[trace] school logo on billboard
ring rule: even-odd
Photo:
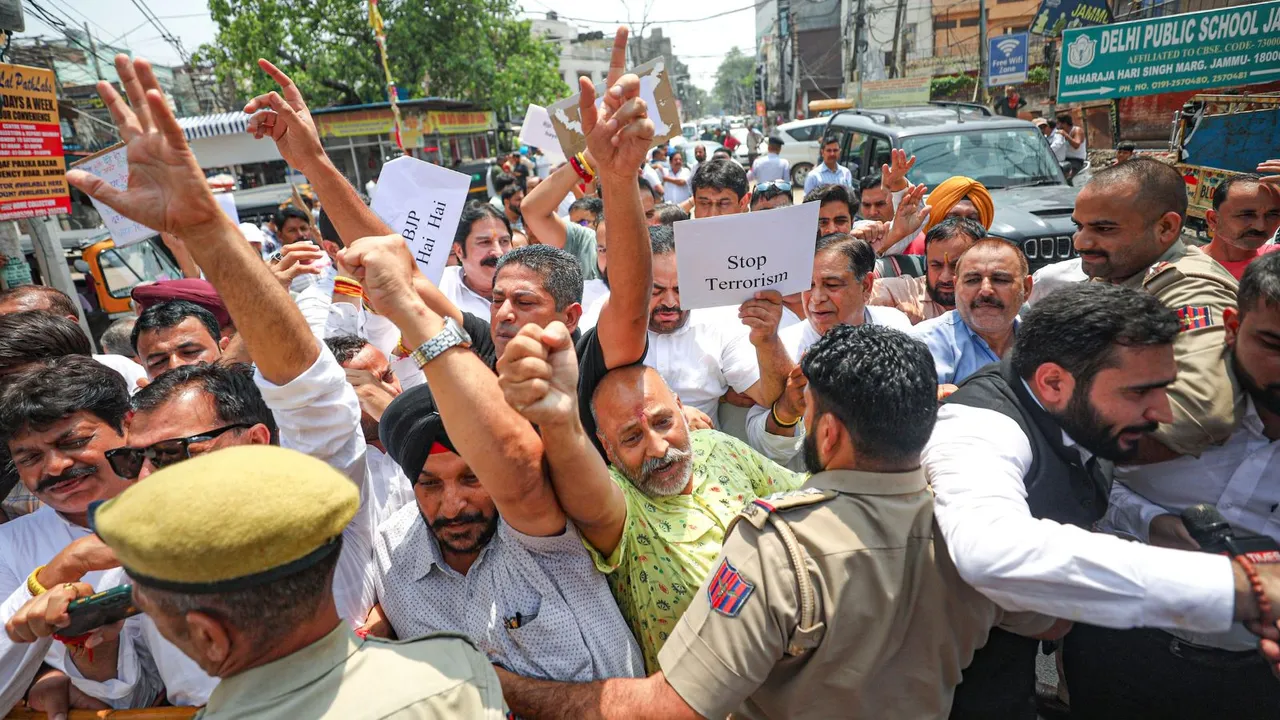
[[[1071,67],[1081,69],[1090,65],[1095,58],[1097,41],[1085,35],[1080,35],[1068,46],[1067,61]]]

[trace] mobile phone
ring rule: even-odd
[[[57,632],[60,637],[75,638],[86,634],[100,627],[118,622],[139,613],[132,602],[132,585],[122,585],[81,598],[70,603],[67,610],[71,623]]]

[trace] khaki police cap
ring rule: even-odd
[[[91,527],[115,553],[122,566],[136,582],[158,589],[190,593],[229,592],[262,585],[307,569],[340,548],[339,536],[360,506],[356,485],[326,464],[294,450],[258,445],[223,449],[164,468],[133,485],[116,498],[91,508]]]

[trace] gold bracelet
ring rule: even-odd
[[[779,427],[786,428],[796,427],[803,417],[798,417],[790,423],[784,422],[780,419],[776,411],[776,402],[771,406],[770,411],[771,415],[774,421]]]
[[[39,583],[37,577],[40,572],[48,566],[42,565],[34,570],[27,578],[27,587],[31,595],[34,597],[44,594],[47,590],[44,586]]]

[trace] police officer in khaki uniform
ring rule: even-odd
[[[359,496],[351,482],[324,463],[294,451],[271,446],[241,446],[216,451],[161,470],[91,512],[91,524],[133,579],[135,604],[153,620],[162,635],[220,681],[199,717],[205,720],[329,718],[503,718],[499,684],[486,658],[461,636],[442,635],[400,642],[358,638],[338,617],[330,588],[344,528],[358,510]]]
[[[1168,389],[1174,421],[1161,425],[1151,437],[1160,445],[1145,444],[1138,461],[1154,462],[1182,455],[1198,456],[1206,447],[1223,442],[1235,428],[1240,396],[1229,375],[1224,346],[1223,310],[1235,307],[1237,283],[1228,271],[1197,248],[1185,245],[1180,236],[1187,209],[1185,181],[1173,167],[1152,158],[1139,158],[1096,172],[1078,195],[1073,218],[1080,228],[1073,239],[1085,273],[1094,279],[1149,292],[1177,314],[1181,326],[1174,347],[1178,378]]]
[[[613,680],[577,685],[531,680],[499,672],[508,704],[523,718],[588,716],[685,718],[770,717],[946,718],[960,673],[996,623],[1025,634],[1048,632],[1054,621],[1040,616],[1007,614],[961,581],[934,529],[932,497],[919,461],[936,416],[936,376],[928,349],[896,330],[870,325],[835,327],[807,352],[801,366],[807,379],[805,461],[814,474],[805,489],[755,501],[731,525],[716,567],[658,655],[662,671],[644,680]]]

